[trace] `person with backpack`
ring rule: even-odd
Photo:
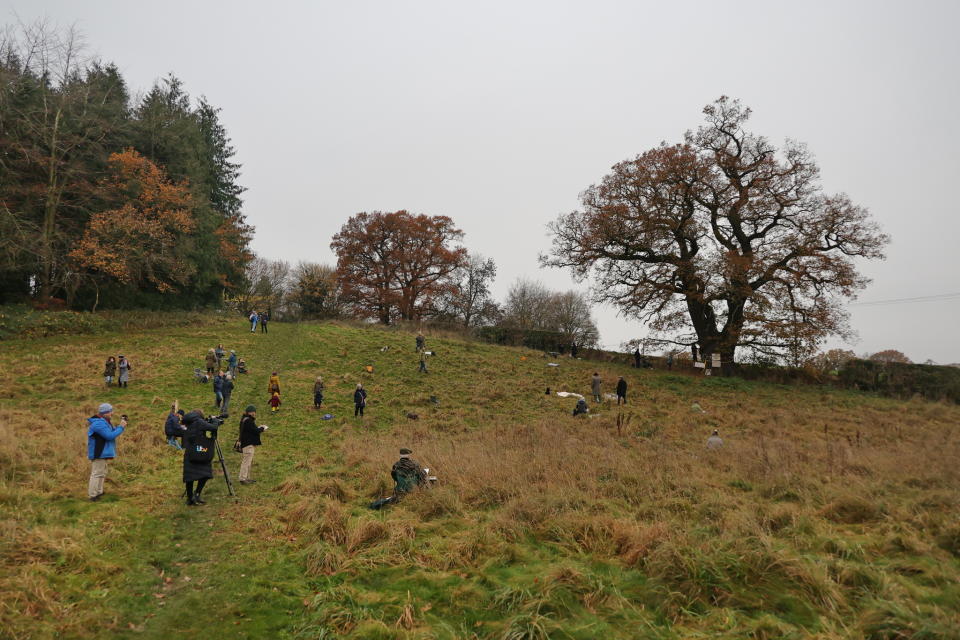
[[[364,415],[364,410],[366,403],[367,393],[363,388],[362,383],[358,383],[354,393],[355,413],[355,417]]]
[[[412,450],[403,447],[400,451],[400,459],[392,465],[391,476],[395,483],[394,494],[398,499],[402,496],[427,483],[427,476],[423,469],[418,462],[411,458]]]
[[[616,387],[617,405],[620,405],[622,399],[623,404],[626,405],[627,384],[624,378],[620,376]]]
[[[178,440],[184,435],[185,429],[181,422],[184,412],[183,410],[178,410],[176,403],[171,406],[171,410],[166,419],[164,429],[164,433],[167,439],[167,444],[173,447],[177,450],[182,450],[182,447]]]
[[[212,376],[217,369],[217,360],[214,349],[210,348],[207,353],[205,357],[205,361],[206,371],[208,375]]]
[[[592,375],[591,383],[592,393],[594,401],[598,403],[601,402],[601,379],[598,373],[596,372]]]
[[[313,400],[315,409],[320,409],[323,401],[324,384],[321,376],[318,376],[316,379],[313,392],[314,396]]]
[[[125,388],[127,388],[130,377],[130,373],[132,370],[132,366],[127,359],[123,355],[119,355],[118,368],[119,373],[118,382],[118,386]]]
[[[275,393],[279,394],[281,392],[279,376],[277,371],[273,371],[268,383],[268,393],[271,395]]]
[[[212,465],[216,443],[217,427],[206,422],[199,410],[192,410],[183,417],[185,429],[183,437],[184,456],[183,461],[183,473],[182,477],[186,490],[187,505],[192,506],[206,504],[202,499],[202,491],[207,481],[213,477]]]
[[[240,421],[240,431],[239,438],[242,456],[239,474],[239,483],[244,484],[251,484],[257,482],[249,476],[256,447],[261,445],[261,433],[269,428],[265,425],[256,426],[256,409],[255,405],[248,405]]]
[[[212,381],[212,385],[215,396],[215,405],[219,410],[223,399],[223,383],[224,379],[222,371],[218,371]]]
[[[108,468],[108,461],[116,458],[116,438],[123,433],[127,424],[126,417],[122,417],[118,427],[112,425],[113,406],[108,403],[103,403],[98,406],[97,414],[87,419],[88,425],[88,458],[91,462],[91,472],[88,484],[88,496],[91,501],[98,501],[104,492],[103,487]]]
[[[233,376],[227,372],[223,378],[221,386],[221,395],[222,399],[220,409],[220,413],[223,417],[229,415],[229,408],[232,392],[234,388]]]
[[[105,384],[108,388],[111,385],[116,374],[117,365],[116,360],[113,356],[109,356],[106,361],[104,371]]]

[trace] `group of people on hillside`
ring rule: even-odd
[[[110,387],[116,379],[117,388],[124,388],[128,387],[132,366],[127,358],[122,354],[117,357],[109,356],[106,360],[103,373],[106,387]]]
[[[258,325],[259,324],[262,333],[269,333],[267,328],[270,317],[270,312],[259,313],[255,310],[252,309],[248,317],[251,325],[250,331],[255,332]]]

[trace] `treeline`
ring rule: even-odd
[[[36,306],[156,308],[215,305],[243,280],[252,230],[245,222],[233,148],[215,107],[203,98],[192,100],[177,77],[164,78],[136,101],[116,65],[85,57],[74,30],[56,31],[39,22],[0,34],[0,303],[30,301]]]
[[[503,302],[495,300],[490,289],[498,271],[493,260],[467,251],[460,243],[464,235],[447,216],[429,216],[401,211],[393,212],[364,212],[349,218],[330,243],[338,258],[335,266],[304,262],[292,267],[284,261],[255,258],[249,263],[244,283],[228,301],[242,314],[254,309],[289,318],[358,318],[389,325],[400,322],[429,323],[473,330],[482,327],[500,327],[512,331],[495,333],[497,342],[524,343],[537,333],[537,344],[559,346],[575,343],[585,348],[596,344],[599,338],[586,295],[574,291],[552,292],[536,281],[517,279]]]

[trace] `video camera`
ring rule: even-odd
[[[213,427],[218,428],[223,424],[228,416],[226,415],[216,415],[214,416],[208,416],[204,417],[204,420]]]

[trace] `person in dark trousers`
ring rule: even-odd
[[[123,355],[119,355],[118,366],[119,375],[118,380],[118,386],[125,388],[127,388],[130,376],[130,372],[132,371],[132,367],[127,358]]]
[[[88,496],[91,501],[98,501],[104,492],[103,487],[108,468],[108,461],[116,458],[116,438],[124,432],[127,422],[125,416],[116,428],[112,424],[113,407],[108,403],[101,403],[98,408],[97,414],[87,419],[88,425],[88,458],[91,462],[91,472],[88,484]]]
[[[217,360],[214,349],[210,348],[207,353],[205,357],[205,361],[206,371],[208,375],[212,376],[217,369]]]
[[[586,403],[582,398],[578,400],[572,415],[575,416],[582,415],[586,415],[589,410]]]
[[[616,387],[617,403],[619,406],[621,403],[621,399],[624,406],[627,402],[626,396],[627,394],[627,384],[624,378],[620,376]]]
[[[269,428],[265,425],[256,426],[256,409],[255,405],[248,405],[240,421],[240,442],[242,454],[242,459],[239,474],[239,483],[244,484],[251,484],[256,482],[251,476],[251,469],[256,447],[261,445],[260,434]]]
[[[192,506],[206,504],[202,497],[202,491],[207,481],[213,477],[212,464],[212,455],[210,460],[203,462],[191,460],[191,451],[197,446],[199,438],[206,432],[212,432],[215,438],[217,428],[205,421],[199,410],[193,410],[185,415],[183,419],[185,428],[183,439],[184,453],[182,478],[186,489],[187,505]]]
[[[575,342],[572,342],[570,348],[570,354],[571,358],[576,359],[578,354],[578,348]]]
[[[400,459],[392,465],[391,476],[395,482],[394,494],[398,499],[402,496],[427,482],[427,476],[420,464],[411,458],[412,450],[403,447],[400,451]]]
[[[223,383],[224,379],[222,371],[218,371],[212,381],[212,385],[215,396],[215,405],[219,410],[223,399]]]
[[[668,370],[672,370],[673,360],[673,356],[674,358],[673,352],[670,352],[667,357],[666,362]]]
[[[318,409],[322,406],[323,398],[324,384],[321,376],[317,376],[314,386],[314,408]]]
[[[105,384],[108,388],[112,384],[116,373],[117,365],[116,360],[113,356],[109,356],[105,363],[104,374]]]
[[[364,415],[364,410],[366,403],[367,393],[363,388],[362,384],[358,383],[354,393],[355,417]]]
[[[176,404],[171,406],[171,410],[166,419],[164,430],[167,439],[167,444],[173,447],[177,450],[181,450],[183,448],[178,440],[184,435],[185,429],[181,423],[184,412],[183,410],[178,410]]]
[[[265,313],[261,315],[259,319],[260,321],[261,333],[267,333],[268,331],[267,325],[269,318],[269,312],[265,312]]]
[[[222,399],[220,409],[220,413],[223,417],[229,415],[229,407],[232,394],[234,387],[234,380],[231,374],[227,373],[223,378],[221,386],[221,395]]]
[[[221,342],[221,344],[218,344],[214,351],[216,360],[216,367],[219,371],[223,369],[223,360],[226,353]]]
[[[592,375],[591,384],[592,393],[594,401],[598,403],[601,402],[601,379],[598,373],[596,372]]]
[[[641,364],[641,354],[638,346],[633,355],[635,360],[634,367],[636,368],[640,368]]]
[[[425,339],[421,332],[417,334],[416,339],[416,351],[421,352],[425,350]]]

